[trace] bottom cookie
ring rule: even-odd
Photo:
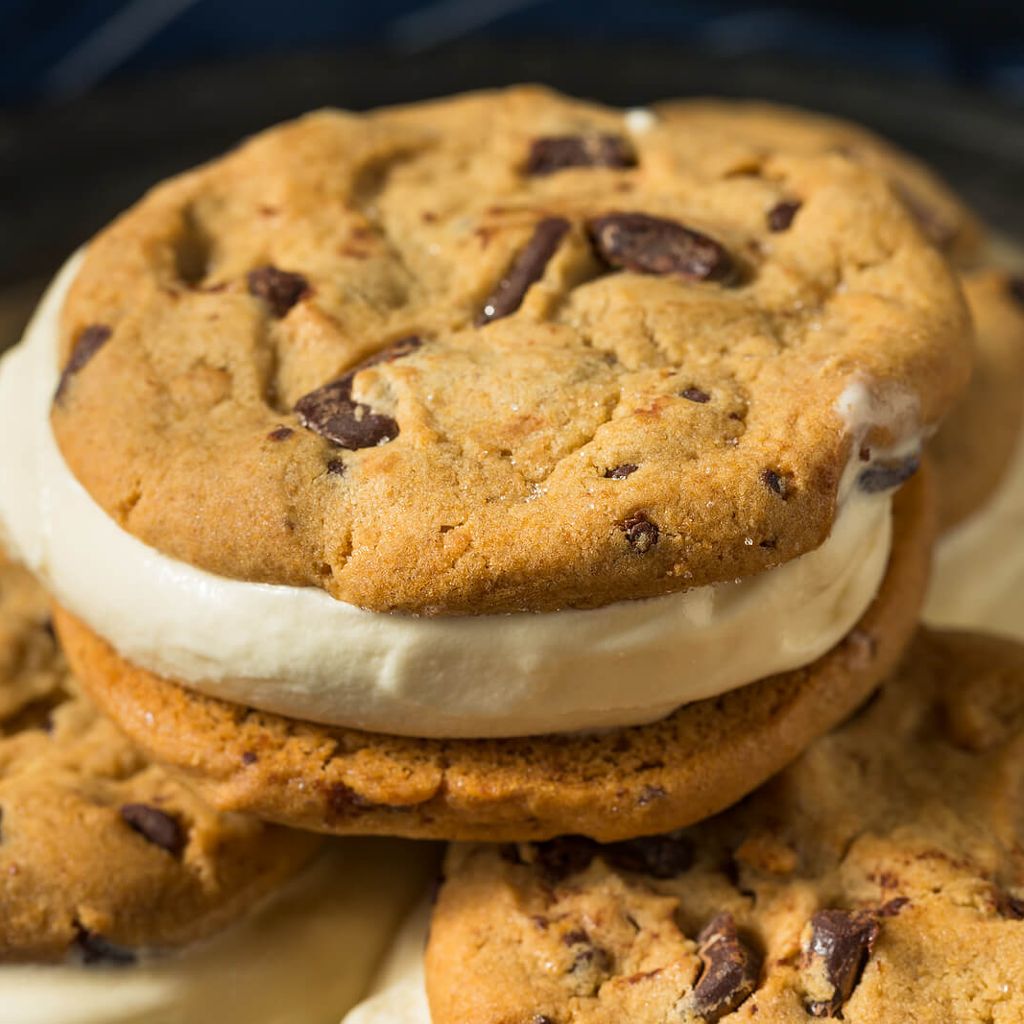
[[[788,1024],[816,1018],[844,1019],[849,1024],[1019,1024],[1024,1015],[1024,837],[1024,647],[1008,641],[965,634],[921,634],[892,680],[871,703],[836,732],[819,740],[782,774],[729,811],[687,830],[604,846],[574,836],[537,844],[452,846],[431,927],[425,971],[433,1024],[610,1024],[750,1022]]]
[[[498,740],[416,740],[300,722],[200,695],[129,664],[78,619],[58,608],[54,616],[70,661],[94,698],[145,751],[182,771],[214,805],[313,830],[445,839],[538,839],[577,831],[605,841],[678,827],[721,810],[770,777],[860,704],[893,668],[915,628],[925,586],[933,532],[932,508],[926,474],[919,474],[896,497],[892,553],[881,591],[853,631],[837,646],[808,667],[769,678],[722,696],[685,706],[659,723],[601,733]]]

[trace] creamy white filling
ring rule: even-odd
[[[986,505],[940,540],[937,551],[923,616],[929,625],[947,628],[974,629],[1001,634],[1024,641],[1024,435],[1023,431],[1017,442],[1014,459],[997,491]]]
[[[891,495],[866,495],[850,484],[863,464],[851,464],[832,534],[818,549],[753,578],[589,610],[434,618],[373,613],[334,599],[319,589],[260,584],[219,577],[162,554],[133,537],[103,511],[69,471],[52,436],[48,412],[57,381],[58,314],[78,262],[73,258],[55,280],[20,345],[0,363],[0,516],[13,551],[44,578],[58,599],[131,662],[206,693],[296,718],[420,737],[478,737],[523,735],[624,726],[656,720],[681,706],[811,662],[835,645],[858,620],[876,593],[887,566],[891,531]],[[853,385],[842,409],[854,434],[863,428],[865,388]]]
[[[425,898],[407,918],[386,954],[381,966],[374,979],[367,997],[344,1017],[341,1024],[432,1024],[424,977],[424,952],[429,934],[430,904]]]
[[[128,966],[0,965],[0,1024],[293,1024],[334,1024],[366,991],[370,979],[397,926],[429,876],[435,860],[429,845],[379,840],[334,841],[328,854],[233,927],[180,953],[147,959]]]

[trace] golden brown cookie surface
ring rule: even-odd
[[[1019,443],[1024,402],[1024,277],[996,269],[982,269],[963,275],[964,288],[975,324],[976,359],[970,385],[928,447],[935,470],[940,512],[940,528],[949,530],[984,505],[999,485]]]
[[[931,169],[910,154],[856,123],[796,108],[756,101],[683,100],[657,104],[654,109],[675,131],[718,131],[723,141],[741,139],[767,154],[779,149],[811,154],[837,152],[884,175],[927,237],[957,265],[971,265],[982,259],[985,230],[971,210]],[[780,225],[798,212],[784,207],[777,210],[774,216]]]
[[[813,664],[683,708],[659,723],[601,733],[498,740],[417,740],[298,722],[199,695],[127,663],[82,623],[59,609],[55,619],[72,664],[100,705],[148,752],[188,773],[191,782],[217,806],[249,812],[296,826],[338,833],[378,833],[432,838],[529,839],[576,831],[610,840],[677,826],[713,814],[759,784],[860,703],[895,664],[916,623],[925,584],[933,527],[925,477],[917,476],[897,497],[892,556],[879,596],[846,639]]]
[[[601,847],[578,837],[516,846],[458,845],[451,848],[431,927],[426,966],[433,1024],[572,1024],[679,1021],[683,1024],[794,1024],[817,1018],[841,1019],[850,1024],[948,1024],[1008,1024],[1024,1019],[1024,824],[1019,811],[1024,777],[1024,646],[969,634],[922,634],[877,698],[835,733],[820,739],[778,777],[729,811],[687,830]]]
[[[599,605],[752,574],[818,546],[830,529],[839,474],[851,451],[835,401],[854,378],[915,396],[923,424],[936,422],[966,380],[968,351],[963,303],[951,274],[880,174],[835,150],[771,146],[737,131],[726,137],[714,118],[680,132],[669,123],[634,132],[621,113],[524,88],[357,116],[326,111],[272,130],[221,160],[160,187],[92,242],[64,311],[62,349],[67,368],[54,409],[53,426],[71,468],[106,511],[131,533],[172,556],[228,576],[318,587],[364,607],[452,613]],[[779,207],[800,207],[782,224]]]
[[[47,597],[24,569],[0,562],[0,961],[55,960],[69,955],[86,961],[131,962],[137,951],[179,946],[225,925],[299,869],[318,847],[314,839],[237,815],[214,812],[189,789],[149,763],[77,688],[55,643],[50,626]]]

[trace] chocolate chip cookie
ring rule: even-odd
[[[149,754],[180,769],[215,806],[247,812],[299,827],[335,833],[376,833],[419,837],[480,839],[542,839],[571,830],[609,841],[680,826],[723,809],[787,764],[813,739],[852,711],[891,670],[915,627],[927,575],[933,527],[926,475],[920,474],[897,496],[891,562],[878,596],[852,632],[841,643],[808,667],[771,677],[718,697],[689,704],[655,724],[583,734],[493,740],[429,740],[381,735],[296,721],[198,694],[129,664],[82,622],[58,607],[55,620],[72,664],[100,706]]]
[[[840,477],[856,446],[840,400],[852,382],[901,400],[922,432],[939,421],[966,381],[969,359],[967,316],[956,280],[884,176],[891,168],[876,146],[807,144],[798,130],[774,135],[738,109],[640,118],[525,87],[358,115],[327,110],[270,130],[221,159],[157,188],[91,242],[64,310],[52,423],[63,457],[90,494],[123,529],[175,559],[235,579],[317,588],[361,608],[440,615],[594,607],[753,575],[819,546],[832,526]],[[922,202],[951,246],[971,232],[929,180]],[[872,423],[869,444],[892,443],[893,424]]]
[[[452,846],[425,956],[433,1024],[580,1024],[601,1021],[788,1024],[815,1019],[842,1019],[851,1024],[948,1024],[1008,1024],[1024,1019],[1024,850],[1020,804],[1024,775],[1024,646],[971,634],[921,634],[880,694],[836,732],[819,740],[782,774],[729,811],[692,828],[603,846],[577,836],[537,844]]]
[[[55,642],[46,596],[25,570],[6,562],[0,563],[0,879],[0,961],[49,961],[70,958],[87,963],[131,963],[139,952],[177,947],[225,926],[302,867],[319,847],[314,837],[259,823],[250,817],[214,812],[189,789],[146,760],[78,689]]]

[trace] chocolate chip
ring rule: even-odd
[[[554,882],[560,882],[573,875],[583,871],[590,865],[598,850],[597,843],[583,836],[564,836],[536,844],[535,848],[536,862],[548,880]]]
[[[629,476],[639,468],[637,464],[628,463],[624,463],[607,470],[604,474],[605,478],[612,479],[623,479]]]
[[[1007,289],[1010,296],[1015,301],[1022,307],[1024,307],[1024,277],[1018,276],[1010,278],[1007,284]]]
[[[627,141],[619,136],[607,134],[592,135],[543,136],[533,141],[524,169],[525,174],[534,176],[548,175],[569,167],[595,167],[626,168],[636,166],[635,154]]]
[[[174,855],[180,854],[186,844],[186,835],[177,819],[153,806],[141,803],[130,803],[121,806],[121,817],[124,822],[150,842]]]
[[[518,846],[513,843],[507,843],[501,845],[498,850],[499,855],[504,862],[517,866],[521,866],[525,863],[520,854]]]
[[[254,751],[249,750],[242,752],[241,759],[242,765],[250,766],[258,762],[259,759],[257,754]]]
[[[910,903],[909,897],[898,897],[888,901],[880,906],[875,913],[878,918],[889,918],[898,916],[902,909]]]
[[[895,488],[899,486],[916,473],[920,465],[920,455],[916,453],[898,460],[882,461],[861,471],[858,477],[858,486],[864,493],[876,493]]]
[[[694,854],[691,842],[678,832],[661,835],[642,837],[607,845],[600,850],[603,859],[616,868],[661,879],[675,878],[692,867]]]
[[[862,974],[879,933],[879,926],[876,920],[867,913],[828,909],[816,913],[811,919],[812,934],[804,959],[804,969],[823,969],[825,978],[834,991],[828,1000],[808,1003],[807,1010],[812,1016],[834,1018],[841,1014],[842,1007],[852,994]]]
[[[327,474],[335,476],[343,476],[346,471],[345,463],[341,460],[336,458],[332,458],[327,461],[326,466]]]
[[[612,959],[608,951],[597,945],[591,945],[576,953],[572,964],[569,969],[571,973],[579,973],[590,970],[606,974],[612,968]],[[583,942],[589,941],[584,934]]]
[[[283,441],[290,437],[295,431],[291,428],[283,425],[277,427],[268,434],[267,436],[269,440],[278,441]]]
[[[646,274],[674,275],[693,280],[725,282],[733,277],[734,263],[724,247],[710,237],[670,220],[639,213],[613,213],[590,220],[588,227],[594,246],[603,259],[612,266]]]
[[[690,401],[702,404],[710,401],[710,394],[697,387],[689,387],[680,392],[680,396]]]
[[[570,946],[590,942],[589,937],[586,931],[582,929],[572,929],[563,936],[562,940],[564,944]]]
[[[248,290],[250,294],[265,301],[276,318],[283,318],[294,305],[310,291],[307,280],[299,274],[281,270],[271,265],[267,265],[251,270],[247,277]]]
[[[542,277],[546,267],[570,227],[569,222],[563,218],[551,217],[542,220],[537,224],[530,239],[515,257],[508,271],[485,302],[482,310],[476,320],[476,325],[480,326],[509,315],[518,309],[531,285]]]
[[[61,374],[54,397],[54,401],[58,401],[63,397],[72,376],[81,370],[104,344],[108,341],[112,334],[112,328],[103,324],[94,324],[86,327],[80,332],[75,342],[68,360]]]
[[[998,912],[1002,917],[1013,920],[1024,920],[1024,899],[1012,895],[1004,892],[998,895],[996,902],[996,908]]]
[[[760,479],[771,491],[780,497],[785,498],[788,492],[788,482],[786,477],[771,469],[764,469],[761,474]]]
[[[73,944],[79,953],[84,964],[104,964],[125,966],[135,963],[137,958],[134,952],[111,942],[101,935],[90,931],[82,926],[78,926],[78,930]]]
[[[936,210],[905,185],[897,182],[893,186],[897,194],[928,240],[934,245],[940,248],[946,248],[956,239],[957,227],[944,220]]]
[[[739,939],[734,919],[730,913],[724,912],[715,917],[698,936],[698,952],[703,969],[693,991],[694,1011],[709,1024],[714,1024],[723,1017],[735,1011],[756,989],[760,968],[760,958]]]
[[[769,230],[776,233],[788,230],[802,205],[801,201],[781,201],[770,210],[767,215],[767,225]]]
[[[636,512],[623,521],[620,526],[631,548],[638,554],[644,554],[658,543],[660,534],[659,527],[642,512]]]
[[[417,335],[409,335],[395,340],[376,353],[366,358],[349,373],[355,373],[369,367],[394,362],[411,354],[423,346],[423,339]]]

